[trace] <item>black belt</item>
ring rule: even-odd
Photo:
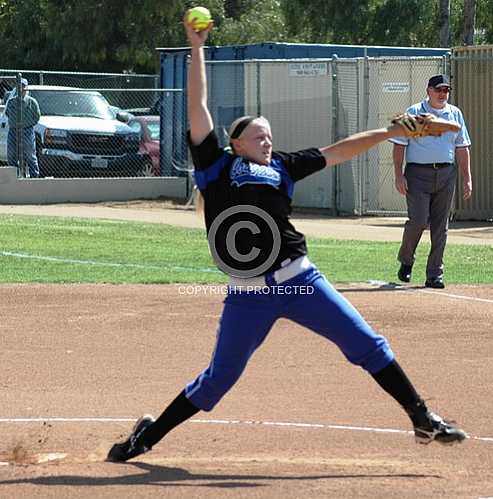
[[[413,163],[411,162],[406,165],[407,166],[427,167],[435,169],[449,167],[454,165],[454,163]]]

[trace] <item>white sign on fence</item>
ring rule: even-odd
[[[327,76],[327,63],[289,63],[289,76]]]
[[[410,86],[409,82],[384,82],[382,85],[384,94],[385,93],[409,93],[410,87]]]

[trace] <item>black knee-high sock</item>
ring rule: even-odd
[[[409,416],[414,424],[420,421],[422,416],[427,410],[425,403],[420,397],[409,379],[401,367],[395,359],[387,366],[376,373],[373,373],[372,376],[378,384],[398,402],[402,406]]]
[[[183,390],[171,403],[164,411],[155,422],[144,431],[142,437],[147,447],[151,448],[157,443],[171,430],[201,410],[197,408],[187,399]]]

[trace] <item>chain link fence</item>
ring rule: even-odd
[[[207,61],[209,105],[221,142],[226,145],[228,127],[235,118],[244,114],[263,115],[271,121],[275,149],[289,151],[310,147],[322,147],[358,131],[386,126],[392,116],[425,98],[427,81],[431,75],[448,71],[447,59],[443,57],[368,57],[345,59],[333,57],[329,59],[277,60]],[[34,126],[36,155],[41,177],[174,176],[191,176],[186,136],[187,124],[185,94],[182,89],[159,89],[154,75],[92,74],[40,72],[35,73],[23,72],[23,76],[29,79],[29,93],[39,102],[42,119]],[[405,214],[405,199],[395,191],[391,143],[384,143],[342,165],[326,169],[297,183],[294,200],[295,206],[327,209],[336,214]],[[7,162],[7,143],[3,143],[8,127],[8,118],[3,113],[0,117],[0,161]],[[0,71],[0,83],[12,87],[12,74]],[[30,175],[30,169],[18,162],[20,175]]]
[[[451,60],[452,74],[452,97],[462,111],[466,120],[472,143],[471,148],[471,169],[473,184],[473,196],[467,201],[462,199],[463,187],[462,178],[458,179],[456,219],[466,219],[493,220],[493,172],[491,165],[493,154],[493,115],[490,111],[493,107],[493,45],[487,46],[475,46],[459,47],[454,50]]]
[[[426,97],[427,82],[430,76],[448,71],[447,59],[443,57],[366,58],[345,58],[288,60],[207,61],[209,104],[217,130],[223,141],[227,140],[226,131],[233,119],[244,114],[263,115],[269,119],[273,131],[274,149],[292,151],[308,147],[322,147],[359,131],[387,126],[393,116]],[[335,214],[377,214],[404,215],[406,210],[405,198],[394,189],[394,175],[391,143],[384,143],[336,168],[328,168],[299,182],[295,190],[294,202],[296,206],[328,209]]]
[[[92,177],[188,176],[181,166],[185,163],[183,149],[185,138],[185,127],[174,125],[184,109],[184,94],[181,89],[143,88],[127,88],[130,83],[146,85],[155,82],[154,78],[135,78],[130,75],[89,75],[74,75],[45,73],[30,75],[26,93],[22,91],[21,79],[28,77],[27,73],[19,73],[16,78],[9,75],[0,76],[3,86],[3,110],[0,114],[0,162],[18,167],[19,177],[51,177],[55,178]],[[39,105],[40,118],[33,123],[32,99]],[[124,81],[127,87],[119,87]]]
[[[159,75],[148,74],[116,73],[64,72],[51,71],[29,70],[0,69],[0,99],[4,98],[4,92],[12,89],[15,85],[15,80],[18,74],[22,73],[23,77],[27,79],[30,85],[70,86],[71,87],[91,89],[104,88],[131,88],[150,89],[159,87]]]
[[[366,61],[368,77],[365,87],[366,98],[363,102],[363,108],[368,110],[367,122],[362,128],[376,128],[386,126],[394,115],[403,111],[411,105],[427,98],[426,90],[428,81],[432,75],[448,72],[447,59],[442,57],[431,58],[417,57],[415,58],[393,58],[389,59],[381,58]],[[400,195],[394,187],[394,172],[391,143],[386,142],[369,151],[366,155],[367,161],[362,166],[365,183],[365,194],[357,214],[392,214],[401,215],[406,213],[406,205],[404,196]]]

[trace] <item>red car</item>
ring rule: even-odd
[[[141,139],[139,148],[139,152],[146,158],[146,165],[144,170],[146,176],[160,176],[161,172],[160,171],[160,117],[153,115],[144,115],[140,116],[135,116],[130,119],[127,125],[140,134]]]

